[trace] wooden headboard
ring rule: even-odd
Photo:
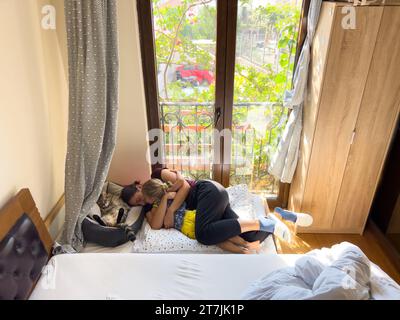
[[[0,241],[5,237],[18,220],[23,214],[27,214],[34,224],[38,232],[42,242],[50,257],[53,241],[46,227],[44,222],[41,217],[29,189],[22,189],[18,194],[11,199],[0,211]]]

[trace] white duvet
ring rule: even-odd
[[[400,287],[381,270],[369,260],[357,246],[347,242],[343,242],[328,249],[313,250],[296,261],[294,267],[288,267],[270,273],[250,285],[242,295],[243,299],[273,300],[290,299],[317,300],[315,299],[355,300],[378,299],[400,299]]]

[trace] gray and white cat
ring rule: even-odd
[[[102,225],[112,227],[119,227],[117,226],[123,227],[126,220],[129,209],[129,207],[123,202],[119,196],[103,191],[100,196],[97,202],[100,208],[101,214],[101,219],[97,218],[94,219]]]

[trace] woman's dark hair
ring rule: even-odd
[[[132,197],[138,190],[137,186],[141,184],[140,183],[139,181],[135,181],[135,182],[129,185],[124,187],[121,192],[121,197],[123,201],[129,205],[129,201]]]

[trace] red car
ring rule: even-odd
[[[204,85],[210,85],[214,80],[214,76],[212,72],[201,67],[202,66],[194,65],[182,65],[176,68],[176,72],[177,80],[186,81],[191,83],[196,86],[201,84]]]

